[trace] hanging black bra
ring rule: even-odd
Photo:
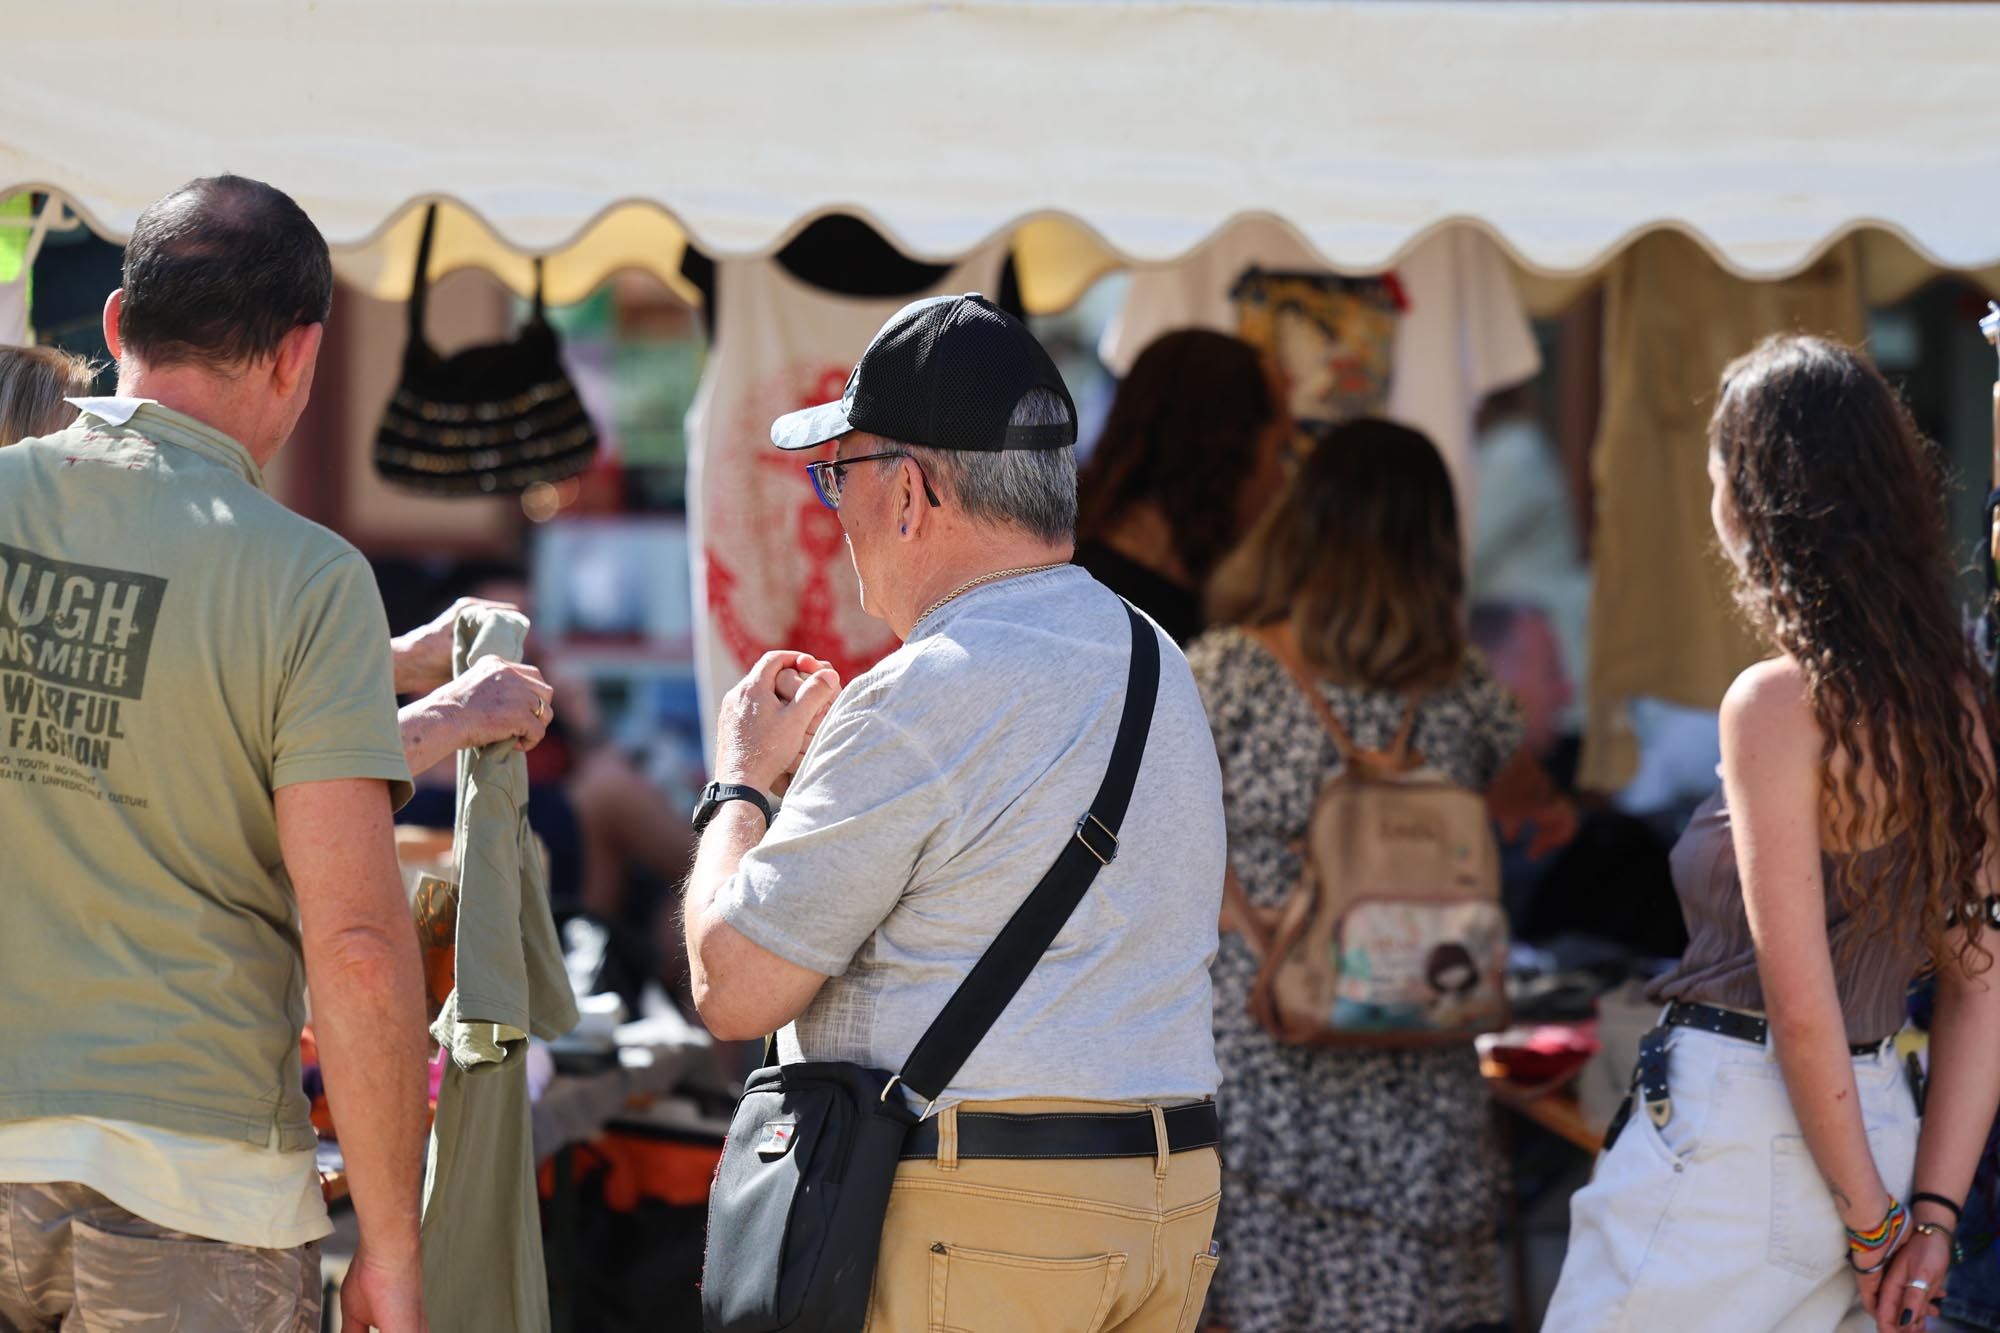
[[[427,209],[409,307],[409,332],[401,381],[384,410],[374,452],[377,471],[398,486],[435,494],[490,495],[518,493],[539,482],[552,482],[578,475],[590,465],[597,447],[597,435],[562,364],[558,339],[543,314],[541,259],[535,261],[536,285],[532,313],[512,341],[469,348],[442,358],[427,340],[424,323],[436,205]]]

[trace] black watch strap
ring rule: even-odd
[[[751,803],[763,814],[767,828],[773,817],[773,809],[766,795],[757,788],[741,784],[710,782],[703,790],[692,817],[693,828],[697,834],[702,832],[724,804],[739,800]]]

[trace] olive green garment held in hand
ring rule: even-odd
[[[421,1234],[426,1308],[433,1333],[547,1330],[550,1324],[535,1177],[526,1065],[527,1033],[548,1041],[568,1031],[578,1019],[549,905],[545,862],[527,822],[528,781],[525,757],[510,739],[460,754],[455,843],[460,887],[453,990],[430,1031],[450,1055],[440,1091],[427,1166]],[[455,633],[454,671],[460,675],[488,654],[519,662],[529,622],[517,612],[478,607],[461,614]]]

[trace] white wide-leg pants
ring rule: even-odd
[[[1678,1027],[1668,1036],[1668,1081],[1673,1113],[1667,1126],[1656,1128],[1641,1104],[1597,1165],[1592,1181],[1573,1197],[1568,1253],[1544,1325],[1544,1333],[1856,1333],[1872,1328],[1847,1265],[1844,1227],[1800,1131],[1774,1052],[1766,1046]],[[1896,1198],[1908,1200],[1920,1119],[1893,1047],[1853,1060],[1866,1132],[1885,1186]]]

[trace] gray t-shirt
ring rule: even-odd
[[[1067,567],[984,586],[933,613],[900,650],[848,684],[829,712],[770,831],[718,897],[722,916],[756,944],[832,979],[779,1041],[782,1060],[850,1060],[894,1072],[1016,908],[1053,863],[1103,780],[1124,700],[1132,638],[1122,602],[1080,568]],[[1161,679],[1155,716],[1115,861],[1103,870],[1022,989],[939,1101],[1059,1096],[1114,1101],[1172,1101],[1215,1093],[1209,965],[1216,950],[1225,843],[1218,762],[1199,696],[1182,652],[1160,633]]]

